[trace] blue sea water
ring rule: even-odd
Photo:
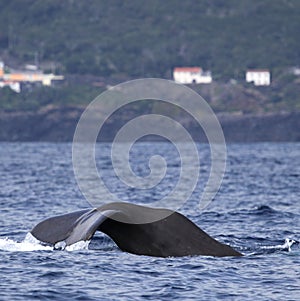
[[[48,217],[85,208],[90,206],[79,190],[72,169],[71,144],[40,143],[0,143],[0,150],[0,300],[220,300],[300,300],[300,246],[290,240],[300,241],[300,143],[229,144],[226,171],[219,193],[204,211],[199,211],[197,206],[209,168],[209,150],[207,145],[198,145],[203,173],[196,190],[180,211],[213,237],[234,247],[246,256],[238,258],[220,258],[197,256],[177,258],[159,258],[122,253],[109,238],[99,233],[91,243],[70,251],[60,251],[33,243],[26,235],[35,224]],[[170,191],[178,178],[178,155],[169,143],[138,143],[131,156],[132,170],[145,176],[149,170],[147,163],[148,156],[157,152],[167,157],[168,169],[165,178],[156,189],[139,191],[119,183],[113,174],[108,158],[109,148],[107,144],[97,144],[97,157],[103,169],[102,175],[110,188],[126,201],[136,201],[145,202],[158,199]]]

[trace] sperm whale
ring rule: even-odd
[[[31,230],[31,234],[40,241],[46,244],[53,245],[67,246],[83,240],[91,240],[96,231],[100,231],[108,235],[122,251],[140,255],[146,255],[160,257],[171,257],[198,255],[222,257],[227,256],[242,256],[242,254],[235,250],[230,246],[219,242],[210,236],[182,214],[168,209],[161,209],[148,207],[129,203],[117,202],[106,204],[98,208],[82,210],[62,215],[49,218],[39,223]]]

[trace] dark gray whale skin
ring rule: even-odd
[[[162,257],[171,257],[198,255],[213,256],[221,257],[228,256],[241,256],[243,255],[229,246],[221,243],[211,237],[187,218],[181,214],[167,209],[161,209],[153,208],[127,203],[110,203],[95,209],[88,209],[54,217],[45,220],[36,225],[31,231],[32,235],[43,243],[54,245],[60,242],[67,246],[82,240],[90,240],[96,231],[100,231],[110,236],[120,249],[127,252],[135,254]],[[154,220],[154,222],[142,222],[149,220]]]

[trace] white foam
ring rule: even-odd
[[[32,251],[45,250],[50,251],[54,249],[52,248],[54,247],[41,245],[39,241],[33,237],[30,233],[28,233],[25,238],[22,242],[18,242],[8,238],[0,239],[0,250],[9,251],[18,251],[25,252]]]
[[[90,241],[90,240],[86,241],[79,241],[71,245],[67,246],[65,241],[61,241],[56,243],[54,247],[55,250],[60,250],[73,251],[84,250],[88,249],[88,248]]]
[[[0,238],[0,250],[9,251],[25,252],[34,251],[44,250],[47,251],[52,251],[55,249],[70,251],[87,250],[90,242],[90,240],[86,241],[80,241],[73,244],[69,246],[66,246],[64,241],[56,243],[55,247],[51,246],[45,246],[30,233],[27,233],[27,234],[23,241],[19,242],[13,240],[6,237],[4,238]]]
[[[283,246],[285,250],[286,248],[289,252],[291,251],[291,247],[295,242],[296,244],[296,241],[288,238],[287,239],[286,237],[285,242]]]
[[[74,251],[83,250],[87,250],[89,246],[90,240],[86,241],[80,241],[73,244],[69,246],[66,246],[65,250],[68,251]]]
[[[286,238],[284,243],[283,245],[267,246],[263,246],[260,248],[265,249],[272,249],[287,250],[289,253],[291,250],[291,246],[297,241],[291,240],[293,239]]]

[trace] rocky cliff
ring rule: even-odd
[[[39,141],[62,142],[72,141],[74,132],[78,121],[84,108],[80,107],[58,107],[50,106],[35,112],[16,111],[14,112],[0,112],[0,141],[6,141],[10,142],[17,141]],[[253,142],[272,141],[276,142],[285,141],[300,141],[300,112],[293,113],[278,113],[258,115],[242,114],[225,114],[217,115],[222,126],[224,133],[227,142]],[[110,121],[103,131],[102,140],[111,140],[117,130],[124,121],[115,118]],[[194,134],[199,130],[192,121],[184,124],[194,137],[198,136]],[[198,134],[199,140],[203,140],[202,139]]]

